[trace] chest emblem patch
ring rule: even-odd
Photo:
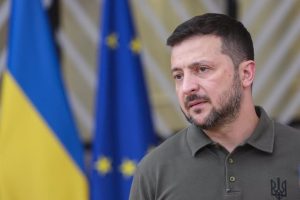
[[[277,200],[281,200],[286,197],[287,197],[287,182],[286,180],[282,180],[278,177],[275,179],[271,179],[270,183],[271,185],[271,195]]]

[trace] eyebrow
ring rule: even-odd
[[[188,65],[187,68],[191,69],[192,68],[196,66],[207,65],[212,65],[212,63],[208,61],[204,61],[202,60],[200,61],[196,61]],[[176,67],[172,68],[171,66],[171,72],[180,71],[182,70],[182,68]]]
[[[183,69],[176,67],[172,68],[171,69],[171,73],[178,71],[181,71]]]

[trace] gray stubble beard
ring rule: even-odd
[[[197,122],[191,115],[187,117],[186,113],[185,116],[189,122],[202,129],[207,130],[223,126],[232,122],[238,117],[241,105],[242,97],[242,92],[239,75],[237,71],[235,71],[233,83],[232,87],[225,91],[219,99],[220,107],[219,109],[218,109],[214,107],[212,109],[202,124],[197,123]],[[202,111],[200,110],[196,110],[195,113],[199,113]]]

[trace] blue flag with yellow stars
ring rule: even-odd
[[[91,200],[128,200],[132,177],[137,164],[149,149],[155,142],[155,136],[150,111],[150,107],[142,68],[140,60],[140,55],[141,45],[135,33],[129,4],[127,0],[105,0],[103,6],[101,36],[99,50],[99,78],[96,102],[96,112],[95,131],[93,147],[93,160],[91,182]]]

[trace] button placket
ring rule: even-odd
[[[237,176],[236,178],[234,170],[235,166],[235,161],[232,156],[231,154],[228,154],[225,160],[225,164],[226,184],[226,191],[229,192],[233,190],[234,190],[235,187],[234,186],[237,180]]]

